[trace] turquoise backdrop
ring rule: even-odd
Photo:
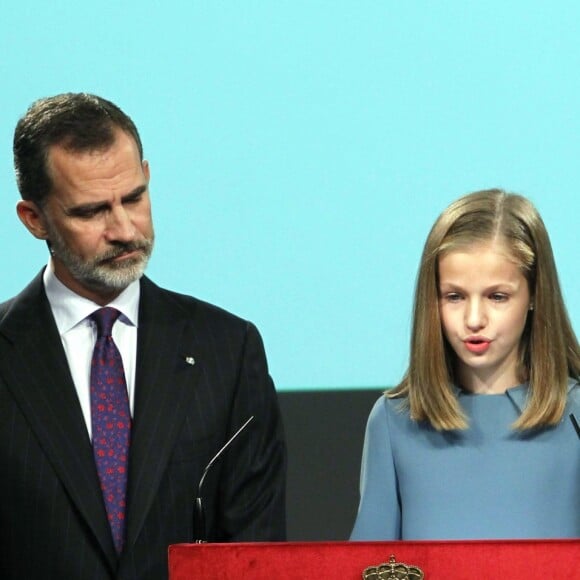
[[[25,1],[4,3],[0,20],[0,265],[0,301],[18,292],[47,260],[46,247],[24,231],[13,210],[18,197],[12,170],[11,146],[14,123],[37,97],[68,91],[92,91],[119,103],[139,125],[150,164],[157,246],[148,273],[160,284],[211,301],[254,321],[262,332],[278,388],[371,387],[397,383],[406,365],[413,288],[420,251],[432,221],[451,200],[468,191],[495,186],[527,194],[538,206],[550,231],[566,299],[576,330],[580,322],[578,223],[580,184],[580,4],[576,2],[504,1],[468,2],[197,0]]]

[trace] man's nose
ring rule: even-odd
[[[107,223],[106,236],[108,241],[119,241],[128,242],[133,240],[136,234],[136,230],[129,213],[122,205],[112,208],[109,214]]]

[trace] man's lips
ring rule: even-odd
[[[469,338],[464,341],[465,346],[469,351],[477,354],[481,354],[487,351],[491,343],[490,339],[482,338],[477,338]]]
[[[117,255],[113,258],[112,257],[112,261],[123,261],[121,260],[132,258],[142,253],[142,250],[138,249],[134,249],[132,250],[128,250]]]
[[[127,259],[135,258],[145,252],[145,248],[141,247],[128,247],[130,248],[125,248],[112,254],[103,257],[100,261],[101,264],[120,262]]]

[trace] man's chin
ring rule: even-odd
[[[108,295],[118,294],[131,284],[143,276],[151,254],[151,248],[131,248],[131,252],[126,250],[125,255],[116,253],[116,255],[102,256],[98,259],[88,262],[70,252],[61,244],[53,243],[52,252],[52,257],[55,262],[55,271],[61,271],[61,280],[68,279],[77,283],[82,287],[97,294]]]
[[[117,291],[125,289],[129,285],[142,277],[145,271],[146,263],[142,258],[133,258],[120,262],[112,262],[102,265],[96,269],[92,276],[88,276],[85,280],[86,284],[100,291]]]

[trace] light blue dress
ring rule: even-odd
[[[407,411],[400,412],[401,399],[380,398],[374,406],[368,421],[362,460],[360,505],[351,540],[574,538],[580,538],[580,436],[574,426],[571,413],[580,424],[580,384],[570,379],[567,406],[562,421],[555,427],[522,434],[509,428],[518,417],[525,404],[528,387],[523,384],[498,395],[473,395],[457,389],[457,396],[471,424],[467,431],[438,432],[425,423],[412,422]]]

